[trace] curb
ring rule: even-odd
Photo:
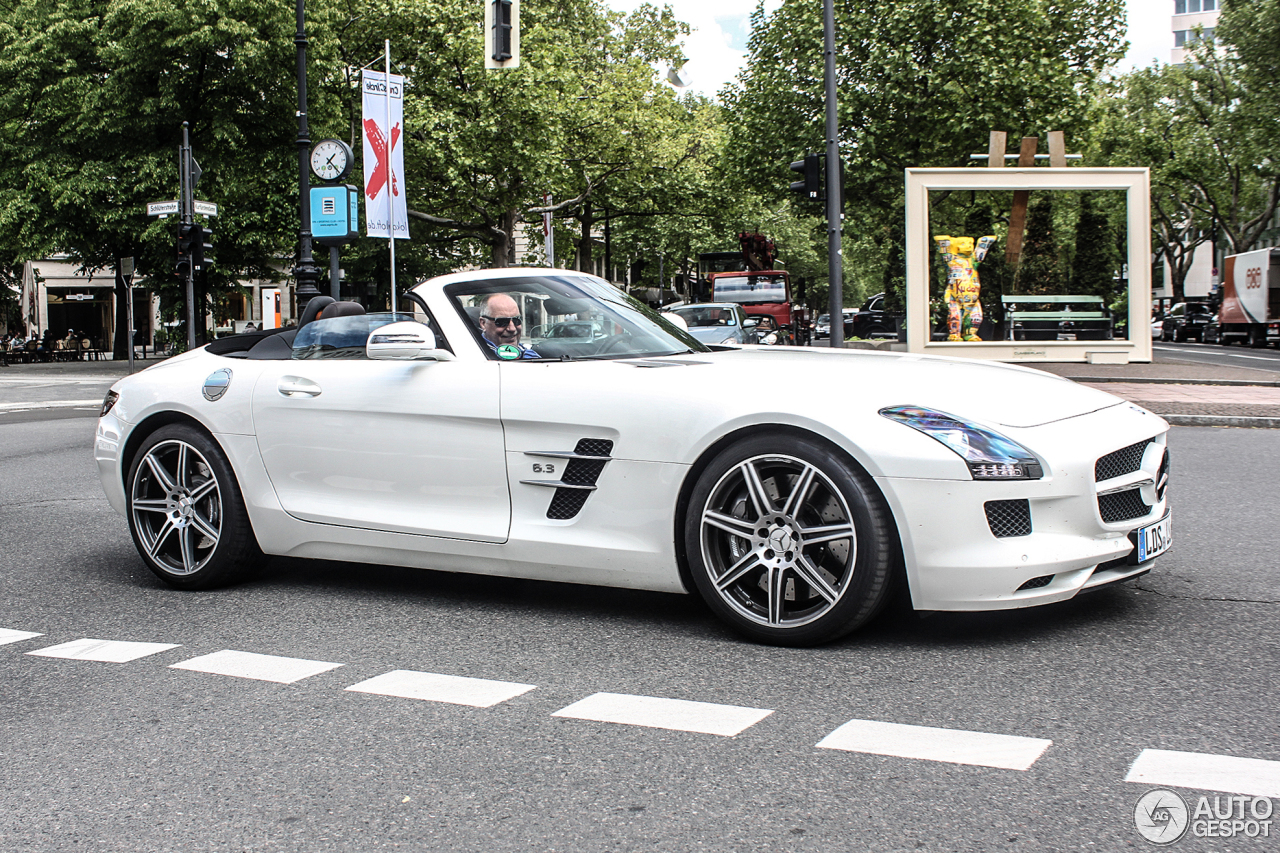
[[[1062,376],[1076,382],[1087,383],[1167,384],[1217,386],[1261,387],[1280,387],[1280,381],[1275,380],[1201,379],[1158,378],[1148,377],[1124,377],[1110,376],[1104,377]]]
[[[1216,415],[1160,414],[1159,416],[1171,424],[1177,426],[1193,426],[1259,428],[1280,429],[1280,418],[1272,417],[1226,416]]]

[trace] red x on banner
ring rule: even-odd
[[[367,197],[372,200],[378,195],[387,182],[390,153],[385,139],[377,122],[371,119],[365,119],[363,123],[366,135],[376,159],[376,164],[369,176],[365,191]],[[399,125],[394,125],[391,131],[391,150],[395,147],[401,134]],[[398,183],[392,173],[391,191],[393,195],[399,196]]]

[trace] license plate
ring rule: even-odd
[[[1150,525],[1132,531],[1129,535],[1135,546],[1129,562],[1140,564],[1148,561],[1160,555],[1169,549],[1172,543],[1171,528],[1171,514],[1166,514],[1162,519]]]

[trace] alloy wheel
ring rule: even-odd
[[[711,491],[702,511],[700,530],[702,556],[718,596],[738,614],[759,625],[775,628],[790,628],[811,623],[831,611],[849,587],[857,554],[857,537],[849,504],[831,479],[816,465],[790,455],[768,455],[744,459],[724,474]]]
[[[192,575],[206,565],[213,556],[221,536],[223,518],[222,499],[214,473],[207,459],[192,445],[180,440],[167,440],[152,446],[136,469],[131,490],[131,511],[133,521],[147,555],[158,567],[176,576]]]

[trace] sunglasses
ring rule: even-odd
[[[522,326],[522,319],[518,317],[493,317],[485,315],[480,315],[482,319],[492,322],[499,328],[506,328],[509,324],[513,324],[517,326]]]

